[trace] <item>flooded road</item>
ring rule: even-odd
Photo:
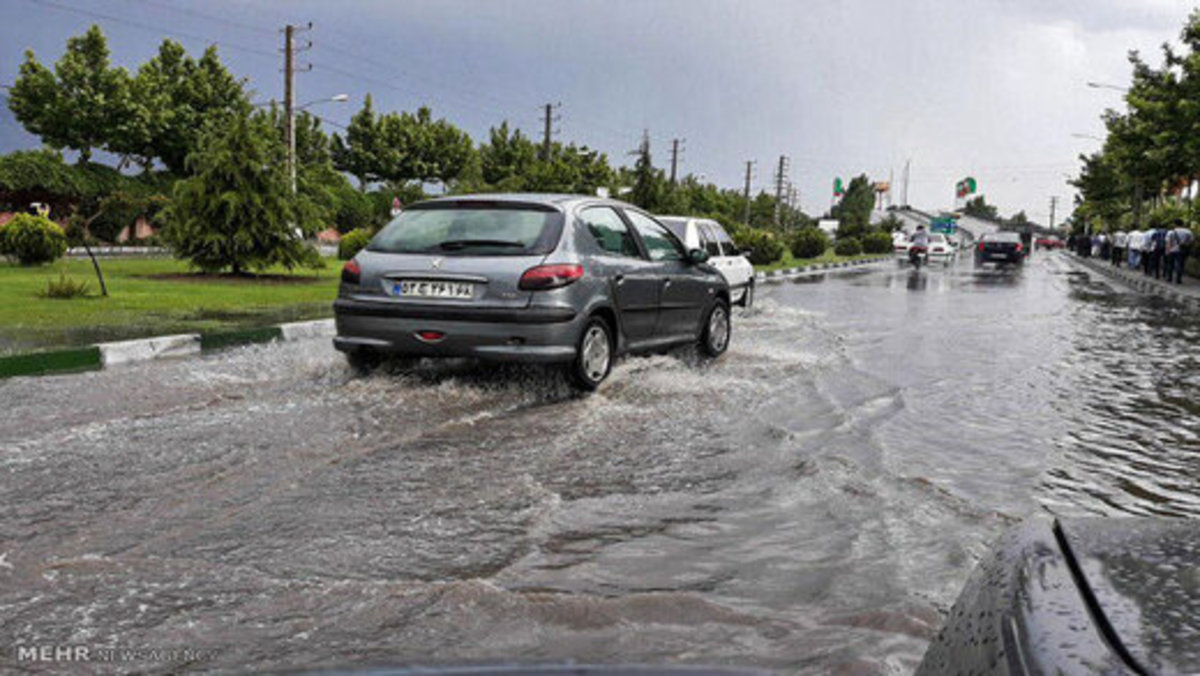
[[[412,373],[354,377],[325,340],[243,348],[203,358],[76,375],[0,381],[0,669],[37,669],[14,658],[17,645],[56,645],[198,651],[195,655],[108,665],[115,670],[244,669],[525,660],[753,665],[798,672],[907,673],[913,669],[974,564],[1002,529],[1033,513],[1200,515],[1199,370],[1193,352],[1200,325],[1183,307],[1118,289],[1051,254],[1018,271],[974,271],[969,263],[914,272],[889,266],[763,287],[755,310],[737,315],[731,351],[712,365],[685,353],[624,360],[598,394],[577,398],[559,378],[540,370],[425,363]]]

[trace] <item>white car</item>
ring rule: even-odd
[[[948,264],[953,261],[957,254],[957,245],[943,233],[928,233],[928,239],[929,243],[925,261],[931,262],[936,261]],[[893,249],[898,262],[907,263],[910,240],[902,234],[898,233],[893,235]]]
[[[660,216],[656,218],[683,242],[688,250],[695,249],[704,249],[709,255],[708,263],[723,274],[730,286],[732,302],[747,308],[753,304],[755,278],[753,266],[718,222],[709,219],[673,216]]]

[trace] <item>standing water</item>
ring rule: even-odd
[[[156,671],[552,660],[753,665],[792,671],[906,673],[914,668],[973,565],[1004,527],[1035,514],[1200,514],[1195,406],[1200,370],[1185,346],[1195,344],[1200,325],[1178,306],[1113,289],[1051,255],[1016,271],[974,271],[969,264],[913,271],[888,267],[764,288],[754,309],[737,315],[730,353],[711,364],[684,352],[622,361],[600,393],[581,398],[546,370],[425,362],[412,372],[354,377],[325,340],[243,348],[196,360],[147,364],[102,372],[0,382],[0,646],[39,644],[201,651],[195,661],[133,663],[125,668]]]

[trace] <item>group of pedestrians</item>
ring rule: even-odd
[[[1100,233],[1091,236],[1075,235],[1068,246],[1082,257],[1095,257],[1107,260],[1115,267],[1127,266],[1131,270],[1141,269],[1146,276],[1165,280],[1169,283],[1181,284],[1186,261],[1192,249],[1194,238],[1193,232],[1184,226],[1182,219],[1176,219],[1170,228],[1158,228],[1126,233],[1121,231],[1112,234]]]

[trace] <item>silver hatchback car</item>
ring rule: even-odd
[[[703,355],[717,357],[727,349],[730,338],[730,288],[722,275],[707,263],[707,252],[686,249],[676,236],[648,214],[620,201],[572,195],[491,194],[448,197],[413,204],[381,230],[365,249],[344,265],[335,311],[337,332],[334,343],[357,368],[368,368],[388,354],[410,357],[461,357],[565,364],[575,385],[593,390],[606,378],[617,355],[695,342]]]

